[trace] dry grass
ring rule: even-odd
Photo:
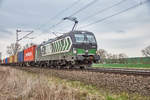
[[[0,100],[150,100],[150,99],[148,99],[138,95],[133,95],[132,99],[131,96],[127,93],[113,94],[105,90],[101,90],[92,85],[85,85],[84,83],[77,81],[72,81],[55,77],[51,74],[53,73],[45,70],[41,70],[33,69],[32,70],[36,71],[35,73],[28,71],[21,70],[9,67],[0,67]],[[85,72],[84,74],[84,71],[82,77],[80,77],[79,77],[82,74],[80,73],[77,74],[80,75],[75,77],[78,77],[76,80],[81,78],[86,80],[88,79],[84,78],[87,77]],[[75,73],[69,73],[71,74],[66,74],[69,75],[71,77],[75,76],[75,75]],[[88,81],[92,81],[93,79],[88,76],[89,77]],[[65,74],[65,72],[62,73]],[[85,77],[83,77],[84,75],[85,75]],[[44,73],[47,72],[46,74]]]
[[[100,96],[100,100],[104,99],[107,100],[150,100],[150,77],[126,75],[115,74],[101,73],[92,72],[82,71],[73,71],[61,70],[49,69],[31,68],[20,68],[23,70],[33,73],[42,73],[46,75],[47,76],[56,76],[64,79],[67,80],[67,84],[69,83],[71,87],[76,88],[81,88],[83,87],[89,93],[94,93],[97,91],[99,91]],[[69,81],[71,80],[77,80],[75,81]],[[92,84],[92,86],[90,85],[88,84]],[[57,81],[60,82],[60,81],[61,80]],[[86,84],[88,85],[85,85]]]
[[[98,99],[102,100],[104,97],[99,94],[98,92],[92,93],[88,92],[86,88],[84,89],[77,85],[77,87],[75,88],[71,87],[70,83],[65,81],[58,78],[45,76],[41,74],[33,74],[29,73],[19,70],[7,67],[6,68],[2,67],[0,69],[0,100],[100,100]],[[77,84],[79,83],[74,83],[74,85]]]

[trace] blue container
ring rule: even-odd
[[[23,62],[24,60],[24,52],[22,51],[18,53],[18,62]]]
[[[8,62],[8,58],[5,58],[5,64],[9,63]]]

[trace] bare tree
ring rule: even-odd
[[[124,53],[116,54],[109,53],[105,50],[103,49],[99,49],[97,52],[97,54],[100,56],[101,60],[100,58],[100,63],[108,63],[112,64],[113,63],[126,63],[127,61],[126,62],[127,59],[125,58],[129,57]]]
[[[126,63],[127,62],[126,59],[128,57],[125,53],[121,53],[117,56],[119,56],[119,63]]]
[[[99,49],[97,52],[97,53],[100,57],[101,58],[100,61],[101,63],[105,63],[104,62],[107,56],[107,51],[103,49]]]
[[[112,63],[118,63],[118,58],[119,58],[117,54],[113,54],[112,57]]]
[[[114,54],[108,53],[107,56],[107,60],[108,58],[107,63],[125,63],[126,61],[125,57],[126,59],[127,57],[127,55],[123,53],[118,54]]]
[[[17,54],[21,49],[21,45],[19,44],[13,43],[9,46],[7,46],[7,53],[9,56]]]
[[[150,57],[150,44],[149,46],[145,48],[142,50],[142,54],[146,57]]]
[[[30,44],[25,44],[27,45],[23,46],[23,50],[28,48],[34,45],[37,45],[33,43],[28,43]]]

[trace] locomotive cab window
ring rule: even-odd
[[[87,37],[87,41],[93,43],[97,42],[96,41],[94,36],[92,35],[87,34],[86,37]]]
[[[96,43],[96,41],[94,35],[90,34],[75,34],[75,38],[76,42],[83,43],[83,42],[86,43]]]
[[[84,34],[75,34],[75,38],[76,42],[84,42],[85,40]]]

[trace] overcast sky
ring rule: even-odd
[[[98,48],[102,48],[106,50],[111,53],[126,53],[129,57],[133,57],[142,56],[141,49],[145,48],[146,46],[150,45],[150,3],[144,4],[134,9],[128,11],[121,14],[108,19],[96,24],[86,27],[80,28],[83,26],[93,22],[104,18],[113,14],[121,11],[137,4],[145,0],[123,0],[125,1],[119,0],[95,0],[95,2],[87,8],[76,14],[73,16],[78,18],[79,22],[78,29],[81,30],[87,30],[92,32],[95,34],[98,44]],[[19,28],[25,31],[34,30],[34,33],[29,36],[35,39],[27,39],[20,41],[21,45],[28,43],[33,42],[38,44],[51,38],[55,36],[50,32],[67,32],[71,30],[73,23],[69,21],[65,21],[56,27],[50,28],[57,23],[63,18],[71,15],[75,12],[82,8],[94,0],[0,0],[0,52],[2,52],[4,57],[7,56],[5,50],[6,52],[6,46],[10,45],[10,44],[15,42],[16,29]],[[120,2],[121,2],[120,5],[113,7],[110,9],[105,11],[95,15],[96,12],[111,6]],[[20,34],[20,37],[28,33],[24,32]],[[94,14],[95,16],[88,18]]]

